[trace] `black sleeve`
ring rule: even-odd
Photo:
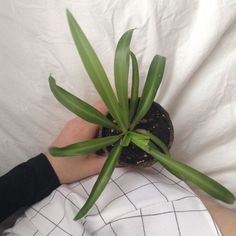
[[[48,195],[56,188],[60,185],[60,183],[57,176],[47,158],[44,154],[41,154],[17,166],[10,171],[6,174],[0,177],[0,222],[9,216],[17,210],[22,207],[29,206],[40,200],[44,198]]]

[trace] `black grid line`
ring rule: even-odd
[[[37,213],[46,219],[50,222],[55,226],[57,227],[67,234],[71,236],[74,236],[72,235],[64,229],[58,225],[46,216],[40,212]],[[33,210],[37,211],[37,210],[32,207]]]
[[[208,212],[207,209],[192,209],[190,210],[175,210],[176,213],[181,213],[194,212]]]
[[[153,166],[150,167],[153,168],[160,173],[164,170],[165,170],[164,166],[161,165],[161,169],[159,170],[158,170]],[[157,163],[158,163],[158,162],[157,161]]]
[[[84,226],[86,222],[87,224],[87,217],[91,216],[95,216],[96,214],[92,215],[86,215],[85,218],[85,222],[83,224]],[[111,223],[109,223],[110,226],[112,230],[115,234],[116,236],[116,234],[113,228],[112,227]],[[83,236],[85,232],[85,227],[82,235]],[[108,225],[105,221],[105,225],[104,226]],[[101,218],[101,213],[100,216]],[[123,195],[122,194],[122,196],[123,196]]]
[[[94,204],[97,209],[98,213],[106,226],[107,223],[106,222],[102,216],[98,207],[96,203]],[[89,194],[86,189],[81,182],[81,185],[84,190],[89,197]]]
[[[86,221],[84,222],[83,222],[82,226],[83,224],[83,229],[82,236],[84,235],[85,231],[85,226],[84,226],[86,223]]]
[[[179,236],[181,236],[181,233],[178,220],[175,208],[173,201],[171,202],[172,204],[173,209],[176,222],[178,230]]]
[[[121,177],[130,172],[132,172],[132,170],[128,170],[126,171],[119,176],[113,179],[115,181],[119,179]]]
[[[174,211],[168,211],[164,212],[157,213],[147,214],[142,214],[142,216],[143,218],[148,217],[152,217],[161,215],[170,214],[174,214]],[[142,217],[139,215],[134,215],[136,216],[121,217],[123,218],[116,219],[111,221],[110,223],[114,223],[120,221],[128,219],[137,218]],[[204,210],[181,210],[181,211],[179,210],[175,211],[176,213],[180,212],[181,213],[196,212],[207,212],[207,209],[202,209]],[[99,229],[100,230],[107,226],[105,224],[104,226]]]
[[[57,189],[54,191],[56,191],[64,197],[74,206],[79,210],[81,209],[69,198],[68,197],[72,192],[73,194],[72,190],[68,195],[63,194],[62,192]],[[96,214],[87,214],[85,217],[85,218],[89,216],[96,216]],[[79,184],[73,187],[72,189],[76,188],[78,185],[82,185],[81,184],[80,182]]]
[[[183,182],[183,180],[176,182],[172,179],[167,176],[158,170],[153,167],[150,167],[153,169],[157,172],[164,176],[171,181],[176,184],[183,189],[188,192],[191,193],[191,194],[197,196],[195,194],[186,188],[185,188],[181,185],[178,183]]]
[[[110,222],[110,226],[115,236],[117,236],[117,235],[113,227],[112,228],[112,224]]]
[[[65,209],[66,211],[65,207],[65,203],[64,206],[64,210],[63,215],[61,219],[57,224],[58,225],[54,226],[54,228],[50,231],[49,232],[47,235],[48,236],[53,232],[62,221],[65,217]],[[58,190],[55,191],[57,191],[63,195],[65,198],[66,199],[68,199],[68,196],[73,192],[71,191],[66,195],[63,194]],[[77,208],[78,210],[78,207]]]
[[[174,212],[172,211],[168,211],[159,213],[147,214],[142,214],[142,217],[156,216],[166,214],[171,214]],[[111,221],[111,223],[115,223],[115,222],[127,219],[136,218],[140,217],[138,214],[138,216],[136,215],[134,216],[124,217],[117,219]]]
[[[102,211],[107,207],[113,202],[118,199],[124,197],[123,193],[122,195],[118,196],[117,197],[113,199],[104,206],[101,210]]]
[[[169,201],[166,195],[160,191],[160,189],[147,177],[142,173],[139,171],[137,172],[141,175],[151,183],[157,190],[166,200],[168,203]]]
[[[47,203],[41,207],[38,211],[40,211],[45,207],[50,204],[52,200],[53,200],[56,193],[56,191],[54,191],[51,197]],[[30,221],[35,217],[37,216],[38,212],[37,212],[31,217],[30,217],[29,221],[30,219]],[[32,207],[29,208],[34,209]]]
[[[126,194],[130,193],[138,189],[146,186],[151,185],[154,183],[161,183],[159,182],[150,182],[145,184],[144,184],[137,187],[133,189],[126,192]],[[176,185],[174,184],[168,184],[171,185]],[[122,194],[122,196],[123,196],[123,195]]]
[[[161,215],[166,214],[173,214],[174,212],[174,211],[167,211],[165,212],[156,213],[146,214],[142,214],[142,217],[149,217]],[[203,210],[179,210],[175,211],[177,213],[181,213],[196,212],[207,212],[207,210],[205,209],[201,209]],[[124,219],[135,218],[140,217],[139,215],[135,215],[135,216],[124,217],[117,219],[116,219],[110,222],[113,223]]]
[[[148,214],[142,214],[142,215],[143,218],[147,217],[160,216],[158,215],[174,214],[175,216],[175,213],[180,213],[197,212],[208,212],[207,209],[204,209],[200,210],[183,210],[167,211],[158,213]],[[110,223],[114,223],[120,221],[134,218],[138,218],[142,216],[141,215],[137,215],[133,216],[130,216],[124,217],[117,219],[111,221]],[[107,226],[105,224],[104,226],[99,229],[100,230]],[[179,233],[181,232],[179,231],[178,231]],[[178,227],[178,224],[177,225]]]
[[[152,184],[153,183],[163,183],[158,181],[157,182],[155,181],[156,182],[148,183],[144,184],[131,190],[126,192],[126,194],[128,194],[135,191],[136,190],[141,188]],[[124,197],[124,195],[123,194],[113,199],[104,206],[101,210],[102,211],[107,207],[113,202],[118,199],[122,197]],[[169,183],[166,185],[176,185],[176,183],[174,182],[173,183]],[[191,197],[195,197],[199,198],[196,196],[184,196],[186,197],[182,197],[185,198]],[[97,214],[89,214],[91,215],[86,215],[89,216],[94,216]],[[176,200],[181,200],[182,198],[178,199]],[[183,181],[178,181],[181,182]]]
[[[126,194],[128,194],[140,188],[144,187],[148,185],[151,185],[153,183],[161,183],[157,181],[158,182],[147,183],[135,188],[131,190],[126,192]],[[101,210],[102,211],[107,207],[114,201],[122,197],[124,197],[123,193],[122,195],[119,196],[113,199],[104,206]],[[92,214],[88,215],[87,213],[87,216],[94,216],[97,214]],[[175,183],[170,184],[170,183],[167,185],[175,185]],[[192,196],[195,197],[197,196]]]
[[[146,236],[145,228],[144,223],[143,217],[142,214],[142,210],[140,208],[140,213],[142,224],[144,236]]]
[[[137,208],[127,195],[119,185],[120,184],[116,183],[111,177],[111,181],[112,180],[114,184],[116,184],[117,187],[121,190],[124,195],[133,206],[134,206],[135,210],[137,210]]]
[[[198,196],[197,196],[191,195],[193,196],[188,196],[182,197],[171,201],[178,201],[189,198],[198,198],[200,200]]]
[[[40,211],[48,205],[49,205],[54,198],[56,193],[57,192],[62,193],[57,189],[55,189],[50,199],[45,205],[41,207],[38,211]],[[32,216],[29,220],[31,221],[34,217],[37,217],[35,216],[39,213],[36,212],[36,214]],[[77,187],[77,186],[81,184],[80,182],[78,183],[74,186],[71,188],[73,189]]]
[[[50,203],[55,196],[56,192],[60,193],[63,196],[68,200],[69,200],[68,197],[73,191],[73,189],[77,187],[79,185],[81,185],[80,181],[79,183],[74,186],[73,187],[70,192],[66,195],[62,193],[62,192],[57,189],[55,190],[53,195],[49,202],[38,210],[38,211],[34,216],[34,217],[38,214],[41,213],[39,214],[43,215],[40,211]],[[64,213],[62,218],[56,225],[54,222],[50,221],[51,222],[54,224],[54,228],[50,231],[49,232],[47,235],[50,235],[57,227],[61,229],[65,232],[69,234],[70,235],[68,232],[63,229],[64,228],[59,227],[60,222],[61,223],[65,216],[65,210],[64,208]],[[72,204],[78,208],[72,201],[70,201]],[[32,216],[30,219],[30,222],[33,218]]]
[[[32,235],[35,236],[38,232],[38,230],[36,230],[36,232]]]
[[[143,215],[142,213],[142,217],[146,217],[160,215],[174,213],[174,212],[175,211],[168,211],[170,212],[165,212],[153,214],[145,214]],[[203,210],[182,210],[184,211],[176,210],[175,212],[204,212],[204,211],[207,212],[207,210],[205,209]],[[117,221],[119,221],[125,219],[139,217],[141,216],[131,216],[129,217],[124,217],[110,222],[109,224],[111,224]],[[187,198],[194,197],[196,196],[190,196],[186,197],[182,198],[182,199]],[[100,230],[106,226],[105,224],[103,227],[98,230]],[[84,234],[85,233],[81,234],[84,235]],[[181,199],[177,199],[180,200],[181,200]],[[86,223],[85,221],[84,224]]]
[[[68,197],[72,192],[73,194],[72,190],[68,195],[63,194],[62,192],[57,189],[54,191],[56,191],[60,194],[66,199],[74,206],[79,210],[80,208],[69,198]]]

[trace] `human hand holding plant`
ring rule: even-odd
[[[151,156],[152,160],[156,161],[163,165],[166,169],[179,178],[190,181],[213,197],[227,203],[231,204],[235,201],[235,197],[228,189],[209,177],[187,165],[179,161],[172,159],[168,149],[170,148],[172,127],[171,121],[168,121],[168,114],[162,112],[163,108],[159,110],[152,120],[157,121],[157,117],[163,117],[167,125],[162,122],[155,124],[160,130],[164,130],[164,136],[167,136],[168,141],[162,139],[160,134],[155,134],[152,129],[143,128],[142,123],[148,122],[146,117],[153,106],[155,97],[163,77],[165,65],[165,57],[156,55],[151,62],[141,96],[139,98],[139,73],[137,60],[135,55],[130,49],[130,45],[133,29],[129,30],[122,35],[117,45],[115,54],[114,69],[116,93],[114,92],[103,67],[94,50],[80,27],[71,13],[67,9],[67,16],[71,32],[76,46],[86,70],[97,91],[106,105],[108,109],[111,119],[105,116],[101,112],[57,85],[55,79],[50,75],[49,82],[51,90],[56,98],[61,103],[68,109],[83,119],[95,124],[99,124],[103,129],[107,127],[110,131],[107,136],[85,141],[75,143],[62,147],[54,146],[49,149],[51,155],[60,157],[71,156],[76,156],[80,158],[88,154],[103,148],[107,148],[109,154],[93,187],[88,199],[75,218],[76,221],[86,215],[101,194],[110,179],[116,165],[122,156],[126,156],[130,160],[135,159],[123,152],[129,148],[134,153],[141,149],[144,153],[144,157]],[[132,81],[131,96],[129,100],[128,96],[128,87],[129,67],[130,57],[132,61]],[[144,158],[142,162],[148,160]]]
[[[48,153],[45,153],[49,161],[57,175],[61,184],[70,183],[74,182],[95,174],[99,173],[106,159],[106,156],[99,156],[95,153],[91,153],[87,155],[81,156],[80,158],[74,157],[66,157],[56,158]],[[77,117],[68,122],[64,127],[56,139],[52,144],[53,146],[62,147],[68,145],[72,143],[81,142],[87,140],[91,140],[97,136],[99,126],[88,122]],[[94,105],[101,113],[106,114],[107,112],[105,105],[102,101],[97,101]]]

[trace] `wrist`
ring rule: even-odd
[[[61,173],[61,168],[59,164],[58,166],[56,159],[55,161],[55,157],[51,156],[48,152],[44,154],[46,157],[52,168],[60,183],[61,184],[65,183],[64,182],[63,179],[63,175]]]

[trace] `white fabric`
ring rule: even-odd
[[[208,236],[220,236],[221,234],[212,219],[209,213],[198,197],[194,194],[186,184],[175,177],[168,172],[156,163],[153,168],[136,170],[125,168],[117,168],[112,177],[105,190],[97,201],[95,206],[89,211],[87,216],[78,221],[73,221],[73,218],[84,203],[91,189],[98,176],[91,177],[69,186],[61,186],[45,199],[29,208],[23,217],[19,219],[14,227],[6,231],[3,235],[38,236],[44,235],[53,236],[66,236],[70,235],[77,236],[81,235],[86,236],[94,235],[99,236],[110,236],[114,235],[119,236],[154,236],[158,235],[163,236],[197,236],[201,235]]]
[[[115,46],[122,33],[131,28],[137,27],[132,40],[132,49],[137,55],[141,73],[142,85],[149,65],[153,56],[158,53],[167,57],[167,64],[164,79],[159,93],[156,100],[168,110],[173,121],[175,129],[175,140],[172,150],[173,157],[184,161],[214,178],[236,193],[235,179],[236,175],[236,140],[235,136],[236,128],[236,65],[236,0],[215,1],[211,0],[172,1],[142,0],[112,0],[108,1],[94,0],[0,0],[0,122],[0,174],[4,174],[8,170],[17,164],[45,150],[67,120],[74,116],[56,101],[49,89],[47,77],[51,72],[61,86],[89,102],[97,100],[98,96],[87,76],[73,43],[68,27],[65,15],[65,8],[69,8],[72,12],[85,32],[103,63],[112,84],[114,84],[113,77],[113,62]]]

